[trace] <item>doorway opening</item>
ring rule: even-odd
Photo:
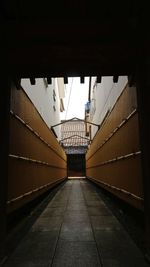
[[[85,154],[68,154],[67,157],[67,169],[68,177],[74,178],[85,177],[86,173],[85,162]]]

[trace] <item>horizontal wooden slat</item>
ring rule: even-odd
[[[66,156],[64,151],[60,145],[59,144],[56,138],[52,132],[48,127],[42,118],[29,98],[23,90],[16,90],[16,88],[12,88],[11,99],[11,109],[15,115],[17,115],[27,124],[37,133],[43,138],[43,140],[49,144],[50,144],[53,149],[63,154],[64,159],[66,159]]]
[[[137,157],[133,158],[129,158],[111,163],[107,165],[104,165],[94,168],[87,169],[87,173],[86,173],[88,177],[92,177],[97,180],[100,180],[108,184],[121,188],[138,196],[143,198],[143,187],[141,177],[142,176],[141,169],[141,160],[140,155]]]
[[[12,88],[11,96],[10,137],[9,166],[8,193],[8,198],[7,202],[8,206],[8,213],[9,213],[27,203],[65,179],[67,175],[67,169],[66,154],[56,139],[56,138],[52,132],[45,123],[28,97],[23,90],[16,90],[16,88]]]
[[[118,198],[122,199],[130,204],[136,208],[142,210],[144,210],[144,199],[133,194],[127,191],[121,189],[117,187],[112,186],[109,184],[103,182],[92,177],[93,178],[89,177],[86,177],[90,180],[95,183],[99,186],[100,186],[106,190],[117,196]]]
[[[136,152],[124,155],[111,159],[110,159],[106,161],[100,162],[100,163],[96,165],[92,165],[88,167],[86,168],[88,169],[95,168],[105,165],[114,163],[121,160],[125,160],[130,158],[134,158],[140,155],[141,153],[141,151],[138,151]]]
[[[138,115],[137,113],[133,115],[135,116],[130,117],[130,119],[112,135],[110,137],[102,146],[100,145],[94,153],[88,158],[87,163],[87,167],[91,165],[92,164],[98,164],[105,161],[132,153],[134,153],[140,149],[139,141],[138,122]]]
[[[143,209],[143,204],[140,199],[144,199],[142,175],[141,166],[141,154],[139,140],[139,133],[138,116],[136,98],[136,92],[134,87],[132,91],[128,86],[127,86],[122,93],[118,99],[114,107],[102,126],[99,131],[94,138],[92,144],[87,153],[86,158],[86,174],[90,179],[127,202],[139,209]]]
[[[53,167],[48,166],[40,164],[38,164],[35,162],[30,162],[22,160],[19,160],[15,158],[9,158],[9,171],[8,192],[8,201],[11,202],[11,200],[19,197],[24,194],[28,195],[29,192],[34,191],[36,191],[35,192],[31,198],[33,198],[32,199],[38,195],[39,188],[44,187],[40,191],[41,194],[42,190],[46,191],[49,187],[54,185],[62,179],[66,177],[66,169],[53,168]],[[22,200],[20,203],[14,204],[12,208],[15,209],[21,206],[22,204]],[[27,195],[24,201],[24,203],[25,203],[29,201]],[[48,184],[51,186],[47,187],[44,186]],[[8,208],[9,212],[11,211],[11,207]]]
[[[128,118],[133,111],[133,116],[134,114],[134,110],[135,112],[137,107],[136,98],[136,88],[133,87],[132,90],[127,85],[118,99],[114,107],[111,112],[107,118],[107,119],[103,124],[99,131],[97,133],[86,155],[86,159],[88,160],[88,159],[104,142],[105,144],[105,140],[109,139],[109,137],[115,130],[116,129],[117,131],[117,127],[119,127],[124,120]]]
[[[34,158],[38,160],[43,160],[41,159],[47,158],[47,161],[56,160],[59,162],[66,161],[66,156],[65,158],[64,152],[60,146],[60,148],[56,150],[56,148],[54,149],[52,144],[47,143],[43,138],[36,133],[33,129],[22,122],[21,123],[21,118],[16,118],[16,116],[12,115],[10,121],[10,126],[11,124],[10,130],[11,134],[10,135],[10,150],[12,154],[16,154],[22,156],[30,157]],[[16,140],[16,135],[17,137],[17,143]]]
[[[64,165],[65,167],[57,165],[52,165],[46,162],[41,161],[34,159],[24,157],[16,155],[9,154],[9,157],[14,159],[26,161],[29,163],[34,163],[47,166],[47,167],[61,169],[66,169],[66,165]]]

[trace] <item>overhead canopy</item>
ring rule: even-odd
[[[3,36],[1,44],[1,52],[5,51],[4,62],[7,60],[6,69],[8,73],[22,77],[40,77],[85,76],[128,75],[133,73],[145,50],[145,45],[149,46],[146,39],[147,23],[148,13],[146,16],[146,10],[150,10],[140,1],[128,0],[124,1],[116,0],[105,1],[95,0],[91,1],[83,0],[66,0],[56,1],[44,0],[40,1],[30,0],[3,0],[1,3],[1,24]]]

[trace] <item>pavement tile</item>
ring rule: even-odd
[[[122,227],[120,223],[118,221],[114,216],[90,216],[92,225],[94,231],[101,230],[109,230],[114,229],[118,230],[122,229]]]
[[[79,222],[83,222],[81,221],[85,222],[89,222],[90,220],[88,214],[89,213],[81,213],[75,212],[77,213],[73,212],[70,212],[70,214],[65,214],[64,218],[63,223],[70,222],[70,223]]]
[[[69,267],[101,267],[97,250],[96,246],[94,242],[73,242],[59,241],[58,246],[56,250],[56,253],[52,266],[59,267],[64,267],[62,266]]]
[[[98,248],[102,258],[113,259],[124,262],[124,261],[127,258],[131,259],[132,258],[142,258],[143,256],[141,252],[131,239],[129,243],[127,240],[126,240],[119,238],[119,235],[116,230],[106,230],[108,231],[102,230],[104,231],[96,231],[95,233],[95,237],[97,244]]]
[[[94,241],[94,239],[92,231],[88,231],[74,230],[73,231],[69,230],[67,231],[62,231],[60,234],[60,240],[73,241]]]
[[[60,239],[71,241],[94,241],[94,238],[90,222],[89,220],[82,220],[74,219],[74,221],[72,217],[72,219],[67,219],[63,222],[60,234]]]
[[[42,262],[34,263],[35,262],[25,260],[23,263],[22,259],[19,263],[19,261],[13,261],[9,263],[7,263],[3,266],[6,267],[47,267],[51,266],[51,262],[53,261],[45,262],[47,263],[40,261]]]
[[[65,213],[65,217],[68,216],[68,217],[74,215],[72,216],[76,215],[74,216],[87,215],[88,217],[88,210],[87,209],[85,210],[66,210]]]
[[[54,202],[50,202],[47,206],[47,208],[58,207],[66,207],[67,203],[67,201],[62,202],[60,201],[52,201]]]
[[[12,255],[8,260],[5,265],[8,266],[48,266],[48,263],[50,263],[55,251],[57,241],[58,237],[58,232],[46,232],[48,233],[42,232],[29,232],[25,238],[23,239],[15,250]]]
[[[86,202],[87,206],[100,207],[106,207],[104,203],[105,202],[103,202],[99,200],[86,200]]]
[[[85,204],[85,200],[81,198],[79,199],[80,198],[71,199],[73,198],[69,199],[68,203],[69,205],[73,204],[71,205],[75,204],[79,204],[77,203],[84,204]]]
[[[63,216],[65,211],[65,209],[66,208],[62,207],[53,208],[55,207],[51,208],[47,208],[41,213],[40,218],[43,217],[60,216]]]
[[[102,259],[103,267],[149,267],[150,265],[145,262],[144,258],[142,259],[136,258],[132,259],[120,260],[120,261],[116,259],[109,259],[105,258],[107,259]]]
[[[3,267],[48,267],[52,266],[57,267],[98,267],[146,267],[150,266],[146,262],[141,252],[116,218],[112,214],[90,184],[82,180],[69,180],[57,193],[47,206],[45,210],[41,213],[39,217],[32,227],[30,231],[21,242]]]
[[[67,221],[63,222],[61,229],[61,231],[72,231],[76,230],[85,231],[92,231],[91,226],[89,221]]]
[[[51,216],[50,218],[44,217],[39,217],[35,223],[32,227],[31,230],[32,232],[37,231],[44,231],[42,232],[49,231],[55,231],[59,230],[61,226],[62,220],[63,219],[62,216]]]
[[[76,211],[80,211],[83,210],[83,211],[87,210],[87,209],[86,205],[81,205],[83,204],[79,205],[81,204],[76,204],[72,205],[68,205],[67,207],[67,211],[68,210],[74,211],[72,210]]]
[[[109,209],[104,206],[99,206],[93,207],[89,206],[88,209],[89,215],[92,216],[96,215],[95,216],[97,215],[98,217],[99,215],[104,216],[111,216],[112,214]]]

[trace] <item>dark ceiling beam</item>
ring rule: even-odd
[[[85,0],[78,1],[62,0],[58,2],[56,1],[51,1],[45,0],[41,1],[29,0],[24,1],[10,0],[2,1],[4,7],[1,12],[8,17],[15,18],[20,18],[20,17],[28,19],[34,19],[39,18],[48,19],[50,16],[53,20],[56,19],[57,21],[67,18],[65,19],[76,20],[74,19],[81,20],[87,18],[95,19],[102,21],[107,18],[114,18],[118,21],[119,19],[126,20],[129,15],[135,13],[135,10],[139,11],[139,5],[138,0],[135,8],[135,0],[115,1],[101,1],[99,6],[99,0],[89,1],[83,1]],[[35,8],[36,5],[36,10]]]
[[[114,43],[105,45],[101,44],[97,45],[98,44],[78,45],[74,46],[70,45],[62,45],[58,46],[54,45],[46,45],[32,44],[32,46],[26,47],[19,46],[19,44],[15,47],[11,47],[7,53],[7,57],[9,62],[8,67],[9,65],[8,71],[17,75],[21,77],[31,76],[39,78],[40,77],[48,77],[50,72],[52,77],[57,77],[72,76],[93,76],[91,75],[99,76],[99,72],[102,76],[125,75],[129,75],[135,71],[136,64],[138,57],[137,51],[134,47],[129,45],[128,42],[118,43]]]
[[[47,82],[48,84],[52,84],[52,78],[51,77],[47,77]]]
[[[21,88],[21,79],[19,78],[14,77],[13,80],[13,82],[17,90],[20,90]]]
[[[15,65],[15,66],[10,64],[10,70],[8,71],[8,75],[9,73],[13,76],[17,76],[23,78],[29,78],[31,74],[31,72],[34,77],[39,78],[47,77],[48,73],[51,73],[54,78],[57,77],[65,77],[67,73],[67,77],[80,77],[81,75],[86,77],[93,76],[98,76],[100,71],[102,74],[102,76],[113,76],[114,73],[119,76],[127,76],[131,74],[136,67],[136,64],[131,64],[122,66],[115,64],[117,65],[112,64],[108,66],[104,66],[98,65],[97,66],[93,65],[92,64],[90,69],[84,66],[75,65],[73,66],[69,64],[64,66],[64,65],[60,66],[59,68],[56,66],[53,67],[44,65],[39,67],[35,64],[21,66],[23,65]]]
[[[101,83],[102,80],[102,76],[97,76],[96,82],[99,83]]]
[[[85,79],[82,75],[80,78],[80,82],[82,85],[85,81]]]
[[[30,77],[30,81],[31,85],[35,85],[36,83],[36,79],[34,77]]]
[[[9,45],[10,38],[14,42],[10,44],[13,46],[15,42],[18,43],[18,37],[19,39],[19,43],[23,45],[29,45],[29,41],[35,43],[66,44],[71,43],[72,45],[78,44],[97,43],[106,44],[112,42],[119,42],[126,41],[127,39],[131,42],[137,43],[136,41],[138,37],[127,20],[121,21],[118,25],[118,21],[111,21],[107,20],[100,23],[91,21],[70,21],[62,22],[46,20],[39,19],[35,20],[26,20],[14,21],[10,20],[2,24],[3,32],[5,32],[5,38]]]
[[[16,20],[7,20],[2,25],[2,30],[5,34],[5,39],[4,48],[7,44],[7,51],[6,51],[9,67],[8,71],[10,74],[26,78],[27,77],[35,77],[39,78],[44,77],[48,77],[50,72],[52,77],[73,77],[77,76],[81,77],[88,76],[112,76],[129,75],[134,72],[139,56],[139,50],[140,43],[136,41],[140,39],[140,37],[137,30],[133,30],[132,20],[126,16],[125,20],[121,19],[118,24],[118,20],[114,18],[111,19],[104,16],[103,20],[95,20],[85,16],[84,19],[80,20],[68,18],[66,12],[63,15],[65,19],[58,20],[55,18],[50,17],[46,19],[42,15],[33,19],[28,20],[27,17],[22,17],[23,13],[20,13],[20,19]],[[29,5],[25,2],[25,6]],[[13,39],[13,43],[9,41]],[[95,8],[92,3],[93,8]]]
[[[119,76],[118,75],[114,75],[113,77],[113,81],[114,83],[118,83]]]
[[[132,74],[128,76],[128,81],[129,87],[131,87],[135,85],[135,76],[136,75]]]
[[[64,84],[68,84],[68,77],[64,76]]]

